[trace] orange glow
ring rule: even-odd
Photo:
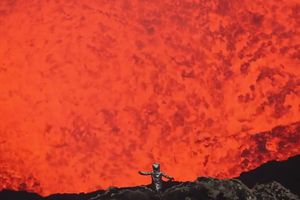
[[[25,0],[0,0],[0,188],[34,191],[44,195],[60,192],[85,192],[112,186],[130,186],[149,183],[149,178],[138,175],[138,170],[150,170],[152,162],[160,162],[163,171],[182,181],[193,180],[199,176],[212,176],[221,178],[238,176],[241,172],[252,169],[269,160],[282,160],[300,153],[300,20],[300,0],[279,1],[275,0],[264,1],[258,0],[235,1],[215,0],[146,0],[142,1],[130,0],[57,0],[53,1]]]

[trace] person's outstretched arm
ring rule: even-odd
[[[151,175],[153,173],[151,172],[147,172],[139,171],[138,173],[141,175]]]
[[[174,178],[162,172],[162,176],[170,180],[174,180]]]

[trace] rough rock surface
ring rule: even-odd
[[[300,198],[298,197],[280,184],[276,182],[272,182],[265,184],[257,184],[251,189],[249,188],[238,179],[231,179],[221,180],[205,177],[200,177],[192,182],[164,182],[164,190],[160,193],[156,193],[151,187],[151,185],[147,185],[123,188],[111,187],[105,191],[102,190],[91,193],[71,194],[58,194],[42,197],[36,194],[23,192],[4,191],[0,192],[0,199],[7,200],[300,200]]]
[[[300,196],[300,183],[299,185],[300,175],[299,171],[300,167],[300,155],[292,157],[287,160],[279,162],[280,161],[271,161],[260,166],[260,167],[247,172],[243,172],[237,179],[241,180],[242,182],[250,188],[252,188],[256,185],[261,184],[266,184],[272,182],[277,182],[286,188],[287,188],[293,193]]]
[[[150,186],[143,186],[131,188],[112,188],[103,193],[89,199],[90,200],[128,200],[132,199],[141,200],[211,200],[299,200],[299,198],[281,185],[277,182],[273,182],[266,184],[256,185],[254,188],[250,189],[240,181],[236,179],[219,180],[211,178],[203,177],[199,177],[196,181],[192,182],[187,182],[177,183],[170,187],[165,189],[161,194],[154,193]]]
[[[256,195],[257,199],[268,200],[279,199],[277,200],[294,199],[299,199],[297,196],[291,193],[290,192],[290,191],[285,188],[280,184],[276,182],[271,182],[271,183],[260,185],[256,185],[253,189],[253,193]]]

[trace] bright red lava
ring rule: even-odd
[[[199,176],[211,176],[221,178],[238,176],[241,172],[252,169],[269,160],[282,160],[300,153],[300,0],[283,1],[279,0],[238,0],[234,1],[218,0],[123,0],[119,1],[105,0],[58,0],[52,1],[0,0],[0,188],[34,191],[44,195],[61,192],[86,192],[111,186],[130,186],[149,183],[149,178],[138,175],[138,170],[149,170],[153,162],[160,162],[163,171],[182,181],[193,180]]]

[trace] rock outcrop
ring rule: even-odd
[[[292,193],[277,182],[273,182],[266,184],[257,185],[251,189],[250,189],[239,180],[235,179],[220,180],[206,177],[201,177],[192,182],[183,182],[181,183],[177,182],[172,186],[160,193],[156,193],[151,188],[151,186],[143,186],[128,188],[111,188],[105,192],[97,195],[88,200],[160,200],[300,200],[297,196]]]

